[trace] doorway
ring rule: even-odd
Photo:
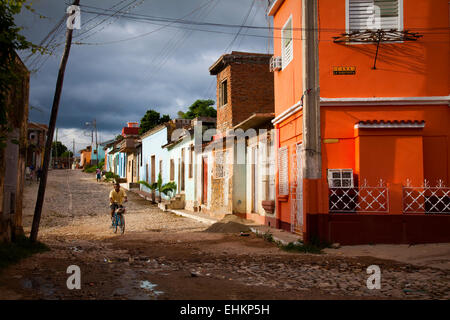
[[[203,178],[202,191],[202,204],[207,204],[207,198],[208,180],[208,159],[207,157],[203,157],[202,160],[202,174]]]

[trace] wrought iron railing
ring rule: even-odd
[[[438,214],[450,214],[450,188],[445,186],[442,180],[438,180],[437,186],[432,187],[427,180],[425,180],[422,187],[413,187],[408,179],[405,187],[403,185],[403,213],[415,213]]]
[[[360,187],[348,188],[329,188],[329,212],[332,213],[389,213],[389,190],[381,179],[378,185],[374,187],[368,186],[366,180]]]

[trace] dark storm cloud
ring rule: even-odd
[[[169,114],[174,118],[179,110],[184,110],[197,99],[215,99],[214,77],[209,75],[208,69],[225,51],[235,35],[192,31],[171,26],[135,40],[105,45],[73,45],[67,67],[57,126],[62,128],[79,130],[66,131],[68,136],[78,134],[85,126],[85,122],[95,118],[104,136],[109,137],[120,132],[126,121],[139,121],[147,109],[152,108],[163,114]],[[207,4],[186,19],[240,25],[254,0],[148,0],[134,2],[140,4],[130,12],[163,17],[179,18],[202,5]],[[58,67],[62,50],[61,45],[54,56],[49,57],[44,66],[31,76],[30,93],[30,104],[40,109],[30,109],[30,120],[48,123]],[[160,27],[147,23],[111,18],[100,27],[93,37],[82,39],[89,34],[79,35],[87,28],[107,17],[100,17],[87,24],[92,14],[82,13],[82,30],[74,30],[74,41],[93,43],[122,40],[149,32]],[[51,19],[39,19],[36,15],[24,12],[15,21],[26,29],[22,33],[35,43],[39,43],[64,14],[68,1],[33,1],[33,9]],[[232,50],[259,52],[267,52],[268,38],[238,37],[228,52]],[[266,0],[255,0],[255,5],[247,21],[247,25],[267,26],[265,12]],[[118,3],[122,6],[133,1],[93,1],[81,0],[81,4],[105,8],[109,8]],[[198,28],[236,33],[238,29],[224,28],[219,29],[205,26],[192,26]],[[64,29],[57,36],[60,43],[64,43]],[[269,36],[269,31],[259,31],[260,35]],[[84,142],[90,137],[73,137]],[[258,32],[250,30],[253,34]]]

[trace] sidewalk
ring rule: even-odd
[[[245,220],[245,224],[247,224],[252,232],[258,235],[263,235],[267,233],[270,233],[275,241],[286,245],[292,242],[296,242],[302,239],[300,235],[293,234],[289,232],[264,225],[255,224],[253,220]],[[196,220],[203,223],[208,225],[212,225],[220,221],[220,220],[201,213],[184,210],[179,210],[169,209],[168,211],[177,215]],[[151,194],[140,190],[134,189],[129,190],[129,192],[132,192],[149,201],[153,200],[152,199]]]

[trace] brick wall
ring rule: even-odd
[[[251,59],[239,60],[239,58],[232,62],[228,62],[224,68],[217,73],[217,129],[220,133],[238,124],[255,113],[274,113],[274,77],[269,68],[269,56],[265,57],[260,57],[264,55],[258,55],[260,56],[257,60],[253,61]],[[220,106],[220,88],[221,84],[225,79],[227,80],[228,102],[225,106]]]
[[[231,65],[229,65],[217,75],[217,86],[216,90],[217,94],[217,131],[222,132],[228,128],[232,128],[232,102],[230,98],[231,88]],[[228,102],[225,106],[220,106],[220,89],[221,83],[225,80],[227,80]]]
[[[274,113],[274,84],[273,73],[270,72],[269,65],[259,64],[236,64],[231,66],[231,84],[230,95],[232,106],[232,125],[234,126],[243,121],[255,113]]]

